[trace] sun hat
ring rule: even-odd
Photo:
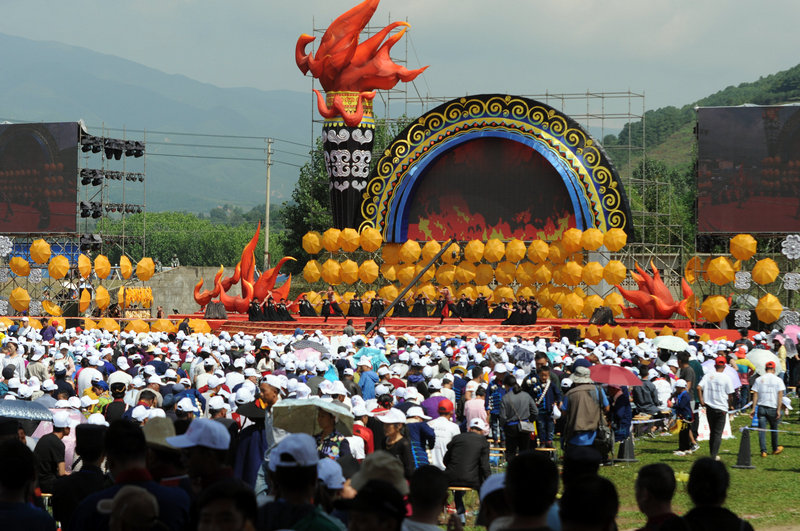
[[[230,443],[230,434],[227,429],[222,423],[210,419],[200,418],[191,422],[186,432],[182,435],[167,438],[166,442],[176,448],[190,448],[200,446],[217,450],[228,450]]]
[[[590,372],[589,368],[583,366],[579,366],[575,368],[573,373],[571,377],[573,384],[580,384],[593,383],[593,380],[591,379]]]
[[[423,409],[419,406],[415,406],[408,409],[406,413],[406,418],[418,417],[424,420],[431,420],[431,417],[426,415]]]
[[[394,424],[398,423],[405,424],[406,422],[406,416],[400,409],[392,408],[387,411],[383,413],[374,415],[377,419],[386,424]]]

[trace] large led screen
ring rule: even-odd
[[[537,151],[516,141],[501,138],[487,137],[467,141],[447,151],[428,166],[419,178],[408,217],[408,238],[418,240],[443,240],[453,237],[458,240],[486,240],[490,238],[531,240],[536,239],[554,240],[565,230],[576,226],[576,218],[566,186],[556,169]]]
[[[701,108],[697,110],[698,144],[698,231],[702,233],[747,233],[800,232],[800,106],[734,107]]]
[[[79,127],[76,122],[64,123],[22,124],[0,124],[0,233],[76,233],[77,166],[78,156]]]

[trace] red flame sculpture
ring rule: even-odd
[[[686,280],[682,278],[682,293],[684,298],[678,302],[674,300],[669,290],[661,278],[659,271],[651,261],[652,277],[636,263],[635,267],[639,274],[630,272],[639,287],[637,291],[624,290],[620,285],[615,286],[624,298],[636,306],[635,308],[622,308],[626,318],[653,319],[668,319],[675,313],[689,318],[687,307],[688,299],[693,296],[693,292]]]
[[[410,26],[405,22],[394,22],[364,42],[359,43],[359,34],[365,28],[378,6],[380,0],[366,0],[340,16],[329,26],[322,38],[315,55],[307,54],[305,48],[316,38],[303,33],[298,39],[295,51],[295,57],[298,68],[305,74],[309,72],[320,81],[322,88],[327,92],[359,92],[357,107],[353,113],[347,113],[341,98],[337,95],[329,108],[320,92],[316,90],[319,113],[326,118],[342,116],[348,126],[355,127],[360,123],[363,116],[363,100],[374,98],[376,89],[390,90],[400,81],[407,82],[416,78],[427,66],[414,70],[410,70],[393,62],[390,56],[391,49],[403,36],[405,28],[387,38],[391,31],[400,26]]]
[[[223,278],[224,269],[222,265],[214,278],[214,290],[201,290],[204,284],[202,279],[195,285],[193,293],[195,301],[202,307],[206,306],[215,297],[219,297],[218,301],[224,304],[226,311],[233,312],[246,313],[252,300],[262,301],[271,296],[277,301],[287,298],[291,285],[291,274],[280,288],[274,288],[280,269],[285,262],[296,259],[292,257],[283,257],[276,266],[266,271],[254,283],[255,269],[255,257],[254,253],[260,232],[260,222],[253,237],[243,250],[240,261],[236,265],[233,276]],[[227,293],[231,287],[241,281],[242,287],[242,296],[231,296]]]

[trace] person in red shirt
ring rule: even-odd
[[[368,455],[374,452],[374,435],[371,429],[365,426],[368,417],[366,409],[363,405],[359,404],[353,408],[354,421],[353,426],[353,434],[363,439],[364,440],[365,452]]]

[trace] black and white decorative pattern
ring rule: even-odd
[[[28,311],[29,315],[37,316],[42,315],[43,311],[42,305],[40,301],[36,300],[30,300],[29,307]]]
[[[7,300],[0,300],[0,316],[4,316],[8,315],[9,303]]]
[[[30,271],[28,278],[31,283],[36,284],[40,283],[42,280],[42,270],[37,268],[35,268]]]
[[[370,171],[374,133],[370,128],[364,127],[354,128],[331,124],[330,128],[324,125],[322,135],[326,172],[329,178],[329,187],[334,225],[337,228],[358,228],[361,220],[361,203],[366,190]]]
[[[783,279],[784,285],[784,289],[788,290],[793,291],[800,289],[800,273],[786,273]]]
[[[782,243],[782,254],[787,258],[793,260],[800,259],[800,235],[795,234],[791,235],[788,235]]]
[[[746,271],[740,271],[735,273],[735,285],[734,283],[736,289],[750,289],[752,281],[751,273]]]
[[[748,310],[737,310],[734,315],[735,319],[735,323],[734,323],[737,328],[749,328],[751,325],[751,312]]]
[[[0,282],[5,282],[9,280],[10,276],[10,270],[7,268],[0,268]]]
[[[11,253],[13,246],[11,239],[6,236],[0,236],[0,257],[6,257]]]
[[[777,326],[781,329],[791,325],[800,325],[800,314],[796,311],[784,310],[780,318],[777,323]]]

